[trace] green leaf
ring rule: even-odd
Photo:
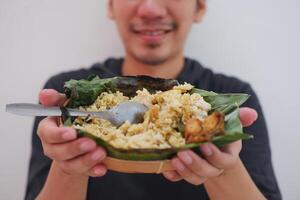
[[[220,94],[216,95],[206,96],[204,98],[205,101],[211,104],[212,108],[211,107],[211,112],[215,112],[216,111],[221,112],[226,115],[227,114],[232,112],[233,111],[245,102],[250,96],[251,95],[245,94],[241,94],[235,93],[237,94],[233,94],[227,93],[229,94]]]
[[[218,95],[218,94],[212,91],[208,91],[196,88],[193,88],[190,93],[197,93],[201,95],[203,97],[214,96]]]
[[[116,78],[105,79],[101,79],[97,76],[93,77],[89,77],[89,79],[75,80],[71,80],[65,83],[64,87],[65,89],[65,93],[67,97],[69,100],[67,107],[74,108],[81,106],[89,105],[93,103],[102,92],[105,92],[109,90],[114,91],[115,91],[116,86],[115,85]]]
[[[166,159],[171,157],[177,152],[176,149],[172,148],[168,149],[138,149],[126,150],[115,148],[111,145],[105,141],[100,138],[93,135],[91,133],[85,132],[81,130],[77,130],[78,135],[81,137],[88,137],[96,141],[96,143],[104,148],[107,152],[108,156],[120,159],[129,160],[144,160],[142,161],[159,160]]]
[[[216,145],[220,147],[233,142],[239,140],[243,140],[252,139],[253,137],[253,136],[248,134],[242,133],[227,133],[224,135],[215,137],[212,142]]]
[[[239,110],[237,107],[235,110],[225,116],[225,132],[232,133],[242,133],[243,129],[241,122],[239,118]]]
[[[108,143],[100,138],[93,135],[91,133],[85,132],[81,130],[77,130],[78,135],[81,137],[88,137],[96,141],[98,145],[103,147],[107,152],[108,156],[120,159],[127,160],[145,161],[158,160],[170,159],[178,152],[182,150],[188,149],[192,149],[199,154],[198,147],[205,142],[197,143],[187,144],[179,148],[159,149],[139,149],[125,150],[116,148],[112,146]],[[238,140],[243,139],[249,139],[253,137],[247,134],[241,133],[230,133],[222,136],[218,136],[214,138],[212,142],[219,147]]]

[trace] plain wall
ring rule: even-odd
[[[123,56],[123,51],[114,24],[106,18],[106,6],[104,0],[91,0],[87,1],[73,0],[0,0],[0,120],[2,127],[0,142],[0,199],[22,199],[24,194],[29,160],[31,132],[33,118],[17,116],[5,113],[5,104],[15,102],[37,102],[38,93],[48,77],[57,73],[81,67],[87,67],[95,62],[102,61],[109,56]],[[223,72],[227,74],[237,76],[251,83],[260,98],[267,119],[270,135],[274,167],[284,199],[300,199],[300,193],[299,187],[300,151],[299,115],[300,107],[300,82],[298,78],[300,63],[299,55],[300,49],[300,4],[298,0],[254,0],[250,1],[232,0],[209,0],[207,15],[203,23],[194,27],[186,46],[186,55],[197,59],[217,72]]]

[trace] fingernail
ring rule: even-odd
[[[103,175],[104,173],[102,169],[95,169],[94,172],[96,175]]]
[[[212,151],[210,145],[206,143],[204,144],[203,144],[200,146],[201,150],[202,153],[206,156],[211,156],[212,155]]]
[[[67,131],[62,134],[62,138],[65,140],[71,140],[76,138],[76,133],[73,131],[69,131],[71,130]]]
[[[103,154],[102,153],[100,150],[98,150],[91,155],[91,159],[95,161],[101,158]]]
[[[95,143],[94,142],[89,140],[90,141],[86,141],[80,144],[80,149],[83,151],[87,151],[93,149],[95,147]]]
[[[177,169],[181,171],[184,171],[185,167],[179,160],[174,161],[177,162],[175,164]]]
[[[186,152],[179,152],[178,155],[179,157],[184,163],[189,165],[192,164],[192,160],[193,161],[190,155]]]
[[[169,172],[166,172],[167,177],[172,178],[170,179],[174,178],[174,177],[173,173]]]

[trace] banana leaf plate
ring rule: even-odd
[[[127,76],[102,79],[97,76],[91,76],[87,79],[77,80],[70,80],[65,83],[65,93],[68,98],[68,102],[65,107],[73,108],[90,105],[94,102],[101,93],[109,91],[113,92],[120,91],[126,96],[131,97],[136,95],[136,91],[145,88],[151,93],[158,91],[164,91],[172,89],[174,86],[179,85],[178,81],[171,79],[163,79],[144,76]],[[107,157],[104,163],[108,169],[119,172],[130,173],[161,173],[170,170],[174,170],[169,160],[179,151],[185,149],[191,149],[200,155],[199,146],[203,143],[193,143],[187,144],[179,148],[157,149],[135,149],[129,150],[117,149],[100,138],[95,136],[90,133],[81,130],[77,130],[79,137],[88,137],[94,140],[107,151]],[[214,137],[211,142],[219,147],[238,140],[252,138],[252,136],[243,132],[242,125],[239,118],[239,106],[245,102],[249,98],[249,94],[232,93],[220,94],[210,91],[206,91],[201,89],[193,88],[189,93],[198,93],[203,97],[205,101],[211,104],[211,108],[210,112],[221,112],[225,117],[224,134]],[[71,126],[73,122],[74,118],[66,116],[62,116],[64,126]]]

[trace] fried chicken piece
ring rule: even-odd
[[[204,121],[194,118],[188,120],[185,127],[185,131],[184,136],[185,134],[186,143],[193,143],[210,141],[214,135],[218,134],[222,134],[224,131],[224,116],[223,114],[218,112],[214,112],[205,119]]]

